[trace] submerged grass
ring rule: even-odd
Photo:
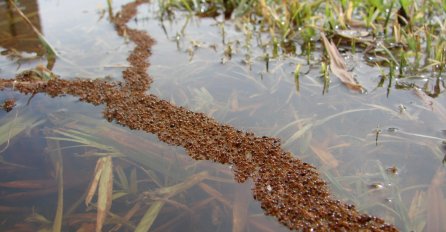
[[[7,117],[3,117],[0,121],[1,126],[0,127],[0,144],[2,147],[0,151],[0,155],[8,148],[10,143],[11,139],[27,130],[31,129],[43,123],[46,120],[39,120],[39,118],[33,115],[29,111],[25,111],[20,113],[20,115],[18,111],[14,113],[16,114],[11,114]]]
[[[58,194],[55,204],[54,221],[50,222],[51,214],[36,212],[35,217],[45,218],[39,220],[38,226],[32,228],[50,230],[52,223],[52,231],[60,231],[72,228],[102,231],[107,229],[120,230],[145,231],[159,229],[179,228],[185,219],[193,215],[209,215],[217,209],[222,210],[219,214],[229,214],[224,217],[231,221],[230,214],[250,216],[248,210],[250,202],[245,198],[250,195],[248,190],[241,186],[234,189],[234,194],[229,189],[224,195],[218,189],[223,185],[234,184],[230,170],[225,171],[207,167],[210,163],[190,161],[187,156],[180,156],[172,149],[161,148],[156,143],[140,138],[140,135],[131,133],[127,130],[118,126],[106,123],[100,120],[78,115],[63,116],[53,115],[53,120],[58,125],[54,128],[46,126],[47,151],[52,160],[57,186],[55,190]],[[63,184],[64,175],[69,175],[72,164],[73,158],[84,163],[90,163],[92,158],[97,160],[96,167],[91,167],[92,176],[81,181],[90,181],[81,185],[86,187],[85,194],[76,197],[69,191],[63,191],[71,186]],[[276,231],[271,225],[259,225],[256,220],[248,219],[241,221],[233,218],[233,225],[236,230],[252,227],[267,231]],[[160,219],[170,214],[173,209],[175,216],[182,216],[173,221]],[[221,215],[216,218],[213,226],[217,228],[228,222],[221,221]],[[203,201],[197,198],[196,194],[205,196]],[[96,210],[95,216],[85,210]],[[79,201],[84,201],[87,207],[83,208]],[[64,205],[71,205],[68,210],[64,210]],[[68,174],[63,174],[63,169],[68,169]],[[240,208],[240,200],[245,206]],[[81,155],[75,156],[71,155],[76,153]],[[66,160],[62,164],[62,158]],[[23,226],[29,222],[23,222]],[[147,152],[153,153],[148,156]]]
[[[419,32],[412,32],[418,26],[411,20],[415,16],[403,16],[403,12],[414,12],[409,6],[397,1],[367,2],[355,1],[338,3],[318,1],[305,3],[278,1],[227,1],[203,2],[205,1],[163,1],[162,17],[171,17],[175,9],[183,9],[189,13],[207,17],[213,12],[239,16],[244,20],[257,21],[261,17],[259,28],[270,35],[269,45],[272,50],[264,53],[266,72],[270,71],[271,61],[277,57],[279,52],[286,53],[282,44],[292,41],[303,48],[301,52],[307,56],[307,63],[311,62],[311,52],[316,49],[315,43],[321,31],[326,32],[340,46],[344,43],[353,44],[352,50],[366,50],[374,56],[380,55],[385,58],[384,66],[389,66],[389,90],[395,77],[403,78],[407,73],[430,70],[440,77],[444,67],[444,43],[433,42],[439,31],[432,26],[426,34],[427,42],[432,48],[426,48],[425,64],[418,65],[421,59],[422,36],[411,38]],[[140,150],[153,150],[141,145],[148,142],[126,134],[126,132],[116,127],[96,127],[100,122],[93,120],[87,123],[54,130],[58,136],[46,137],[50,140],[65,144],[60,150],[65,152],[69,149],[85,149],[84,158],[93,157],[113,163],[114,170],[109,166],[106,177],[110,177],[111,170],[114,184],[113,202],[122,203],[133,195],[143,196],[123,210],[111,209],[115,214],[109,212],[107,196],[111,191],[108,185],[103,187],[97,204],[91,204],[98,212],[96,216],[98,222],[116,226],[126,226],[132,230],[145,231],[152,227],[160,214],[168,212],[167,206],[173,206],[184,209],[186,215],[195,209],[207,204],[206,199],[190,207],[181,198],[170,199],[178,192],[188,196],[187,188],[197,185],[212,198],[216,198],[226,207],[232,207],[232,199],[215,191],[204,182],[196,164],[185,167],[174,156],[154,153],[149,155]],[[425,192],[419,191],[413,198],[410,208],[404,205],[399,190],[392,191],[393,199],[397,199],[396,208],[383,204],[363,205],[362,208],[372,208],[377,205],[393,213],[408,228],[424,228],[425,220],[414,217],[419,217],[420,199]],[[348,195],[353,195],[344,186],[357,186],[357,198],[365,197],[370,191],[370,181],[378,176],[388,183],[381,164],[377,164],[379,170],[375,174],[358,177],[339,177],[337,170],[325,172],[332,184]],[[279,132],[296,125],[298,129],[285,143],[286,147],[305,136],[311,139],[312,129],[344,114],[357,112],[348,110],[319,120],[298,120],[283,128]],[[191,90],[197,96],[194,100],[199,111],[212,111],[212,94],[205,88]],[[337,160],[333,158],[328,147],[323,149],[311,147],[318,157],[334,169],[337,165]],[[349,38],[341,37],[339,33],[349,28],[359,28],[367,30],[366,38],[355,35]],[[322,69],[324,84],[324,92],[328,91],[329,80],[327,63]],[[232,41],[225,41],[224,34],[222,42],[226,44],[225,55],[229,60],[233,53]],[[295,68],[295,87],[299,90],[299,79],[300,63]],[[234,201],[233,215],[245,215],[241,208]],[[61,220],[57,209],[53,228],[58,228]],[[147,189],[140,183],[151,183],[159,190]],[[188,183],[195,175],[199,175],[199,183]],[[91,217],[82,219],[79,228],[83,228]],[[230,105],[235,109],[239,108],[235,99]],[[239,230],[243,225],[234,224],[234,231]],[[157,228],[173,228],[167,223]],[[404,69],[414,63],[415,70]],[[87,198],[93,201],[93,196],[89,194]],[[65,220],[70,220],[71,215],[66,215]],[[381,40],[376,45],[373,39]],[[126,164],[118,163],[124,159]],[[358,109],[366,111],[375,109]],[[222,34],[226,33],[223,26]],[[396,113],[391,108],[389,112]],[[414,8],[419,9],[415,3]],[[75,121],[82,117],[78,116]]]
[[[52,151],[49,154],[54,168],[55,176],[57,183],[57,206],[53,222],[52,231],[55,232],[62,230],[62,225],[64,206],[64,187],[63,164],[63,159],[62,154],[60,149],[60,145],[58,141],[48,141],[47,147]]]
[[[338,176],[334,171],[325,171],[324,173],[331,184],[333,188],[337,189],[336,192],[343,193],[342,195],[347,197],[356,204],[365,200],[363,199],[380,198],[384,198],[379,201],[371,201],[367,204],[361,204],[360,210],[377,211],[385,211],[389,214],[388,219],[393,223],[398,223],[404,227],[399,228],[403,231],[421,231],[420,228],[424,228],[426,223],[423,217],[423,209],[426,207],[424,202],[420,202],[420,194],[426,194],[426,186],[415,186],[411,189],[402,189],[399,183],[400,177],[389,168],[386,169],[379,161],[369,162],[367,169],[352,176]],[[407,194],[409,190],[414,191],[412,202],[407,205],[407,200],[403,200],[403,194]]]
[[[230,18],[241,24],[253,25],[250,33],[245,33],[250,39],[253,35],[260,38],[260,34],[269,35],[267,43],[259,43],[260,47],[269,46],[264,55],[264,61],[268,72],[271,60],[276,58],[280,55],[296,54],[296,50],[289,47],[300,47],[300,55],[307,55],[307,61],[310,65],[312,52],[321,50],[315,44],[324,32],[337,45],[354,53],[361,52],[372,65],[398,70],[398,78],[425,75],[441,76],[445,66],[445,53],[444,38],[446,14],[442,1],[438,0],[420,1],[411,0],[349,1],[292,1],[266,0],[258,1],[236,0],[225,1],[221,0],[205,1],[181,0],[172,0],[168,1],[159,1],[159,17],[163,20],[170,20],[174,18],[175,12],[182,10],[188,14],[200,17],[216,17],[219,22],[222,15],[226,20]],[[342,79],[346,75],[340,75],[331,67],[334,74]],[[330,54],[330,66],[337,66]],[[222,33],[223,43],[228,43]]]
[[[168,214],[178,207],[187,215],[210,212],[216,205],[210,201],[200,206],[201,211],[195,212],[194,207],[194,202],[186,199],[195,199],[194,194],[201,192],[211,199],[216,198],[225,205],[217,207],[233,207],[231,195],[222,195],[210,186],[232,183],[232,176],[229,170],[226,174],[212,168],[212,173],[202,171],[208,164],[191,161],[185,156],[180,156],[173,150],[160,147],[156,143],[141,139],[138,135],[131,134],[128,130],[106,123],[101,120],[89,118],[81,115],[60,119],[54,118],[60,116],[54,115],[53,119],[58,122],[58,126],[52,129],[46,126],[47,151],[52,164],[56,186],[51,192],[57,192],[57,197],[54,203],[55,207],[53,215],[46,212],[35,212],[34,216],[21,223],[22,228],[32,226],[33,230],[63,231],[69,228],[86,229],[91,232],[92,227],[87,225],[96,220],[96,224],[93,228],[97,231],[113,228],[117,230],[122,227],[135,231],[147,231],[164,225],[168,228],[179,227],[176,223],[165,224],[157,219],[160,214]],[[72,174],[73,158],[86,164],[93,158],[97,158],[97,164],[88,187],[85,182],[81,185],[86,186],[86,194],[79,196],[87,205],[87,209],[92,208],[96,210],[96,219],[81,206],[74,194],[64,190],[73,186],[69,184],[64,185],[63,180],[69,179]],[[27,123],[25,114],[17,118],[22,125],[32,125],[37,126],[34,119]],[[31,188],[28,193],[38,195],[40,190]],[[71,151],[82,154],[76,159]],[[64,205],[72,205],[69,210],[64,210]],[[89,181],[79,176],[78,181]],[[16,180],[14,186],[18,186],[20,180]],[[242,209],[234,208],[236,214]],[[83,123],[79,122],[79,118],[83,119]],[[150,150],[151,156],[145,152]],[[112,207],[112,203],[120,207]],[[80,174],[75,170],[75,176]],[[55,218],[51,223],[50,217]],[[3,127],[9,126],[6,122]],[[66,158],[66,162],[61,161]],[[12,181],[9,186],[13,185]]]

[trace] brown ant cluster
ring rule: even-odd
[[[149,87],[152,80],[147,73],[148,64],[147,59],[151,54],[150,50],[154,40],[144,32],[128,28],[126,24],[136,13],[137,6],[144,1],[137,1],[124,5],[121,12],[113,18],[118,34],[128,36],[136,45],[128,60],[131,66],[123,72],[125,83],[111,83],[101,80],[67,80],[55,79],[39,83],[27,80],[25,76],[17,76],[16,89],[24,93],[44,92],[52,96],[72,95],[92,104],[105,104],[104,116],[110,121],[114,121],[130,128],[156,134],[160,140],[169,144],[184,147],[190,156],[198,160],[204,159],[231,165],[237,181],[242,183],[251,177],[254,184],[252,191],[255,199],[259,201],[266,214],[273,216],[289,228],[306,231],[398,231],[395,227],[386,223],[381,219],[358,212],[354,207],[331,198],[326,184],[320,177],[314,167],[295,158],[288,152],[281,150],[279,139],[266,137],[256,137],[253,133],[243,132],[227,125],[223,125],[203,114],[192,112],[182,107],[175,106],[155,96],[144,93]]]
[[[6,112],[10,112],[15,106],[16,105],[15,100],[16,99],[10,98],[8,99],[7,99],[3,102],[2,107]]]

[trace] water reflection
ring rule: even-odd
[[[9,0],[0,0],[0,27],[1,35],[0,46],[6,50],[2,51],[2,56],[7,54],[12,55],[16,52],[36,53],[41,56],[44,51],[38,37],[14,9]],[[37,0],[31,0],[27,1],[21,1],[19,7],[28,18],[33,25],[40,31],[42,30],[39,12],[39,6]]]
[[[2,37],[0,44],[0,50],[3,54],[0,58],[0,75],[4,78],[12,77],[18,72],[34,68],[38,65],[45,66],[62,77],[67,79],[78,78],[107,78],[119,80],[121,71],[127,67],[126,52],[131,49],[133,45],[119,38],[108,21],[107,4],[102,1],[50,1],[46,0],[36,1],[24,1],[19,7],[30,18],[36,29],[40,31],[48,42],[56,51],[58,55],[56,60],[47,60],[42,42],[26,23],[21,19],[9,5],[8,1],[3,0],[1,9],[5,14],[1,14],[3,21],[1,21],[2,33],[11,34],[8,27],[12,27],[21,32],[28,32],[24,34],[20,34],[15,37],[10,36]],[[114,7],[118,7],[125,1],[113,1]],[[13,16],[13,24],[10,24],[9,13]]]

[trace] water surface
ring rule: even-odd
[[[328,92],[324,93],[319,64],[322,54],[314,53],[310,66],[298,52],[271,59],[267,71],[264,54],[271,53],[272,47],[259,47],[259,37],[247,38],[242,25],[220,19],[201,19],[179,12],[174,19],[160,21],[158,8],[155,3],[139,7],[139,15],[129,26],[148,31],[157,41],[150,59],[150,74],[154,79],[149,92],[180,106],[199,112],[203,112],[219,121],[256,134],[281,138],[284,149],[291,151],[298,158],[317,166],[337,198],[356,205],[363,212],[378,216],[406,231],[425,229],[426,223],[442,223],[431,218],[445,210],[443,168],[443,116],[430,108],[412,90],[378,87],[381,71],[366,64],[360,54],[346,54],[348,63],[359,82],[367,88],[367,95],[348,91],[332,74]],[[115,180],[115,194],[122,192],[124,197],[113,203],[112,211],[124,216],[138,203],[145,192],[187,181],[191,177],[205,171],[213,178],[180,193],[159,214],[153,227],[155,231],[184,229],[204,231],[214,230],[227,231],[234,228],[235,205],[248,201],[249,211],[245,213],[246,230],[273,230],[284,229],[272,218],[266,217],[249,193],[250,183],[232,184],[231,167],[192,160],[182,150],[158,142],[154,136],[129,130],[107,122],[101,118],[101,108],[84,104],[71,97],[53,99],[40,94],[32,98],[4,90],[0,95],[0,99],[17,98],[17,107],[9,113],[1,112],[2,127],[8,131],[23,124],[27,126],[17,136],[2,140],[3,174],[2,182],[25,180],[54,180],[52,153],[59,151],[63,154],[67,205],[74,208],[67,220],[76,221],[69,229],[85,226],[86,221],[76,222],[77,217],[95,217],[76,203],[87,189],[95,164],[95,158],[102,152],[115,152],[128,158],[114,162],[116,169],[121,169],[130,181],[135,172],[139,190],[131,191],[122,184],[122,180]],[[125,59],[133,45],[118,37],[108,19],[108,11],[105,1],[38,1],[30,12],[38,11],[36,22],[40,22],[39,28],[64,58],[56,61],[53,71],[63,78],[109,78],[120,81],[120,72],[128,65]],[[32,215],[30,209],[51,221],[57,204],[56,191],[52,182],[53,191],[31,188],[3,187],[2,205],[13,207],[17,213],[8,215],[5,230],[29,225],[22,220]],[[0,76],[6,78],[46,60],[41,58],[23,60],[0,55]],[[79,147],[79,142],[58,141],[47,137],[70,137],[57,132],[78,131],[94,137],[95,146]],[[297,64],[303,64],[298,92],[293,73]],[[15,44],[14,49],[32,58],[34,52]],[[446,100],[441,95],[434,100],[441,106]],[[45,227],[45,222],[33,223],[34,228]],[[33,35],[25,35],[29,40],[38,45]],[[114,11],[119,10],[120,2],[114,2]],[[134,225],[142,215],[137,215],[131,221]],[[230,58],[225,52],[230,45],[232,53]],[[214,193],[204,186],[209,186],[218,191]],[[11,48],[2,44],[3,52]]]

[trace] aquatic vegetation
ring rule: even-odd
[[[301,47],[301,54],[307,56],[307,64],[311,63],[311,54],[320,51],[314,44],[319,40],[323,40],[325,34],[334,41],[333,47],[339,46],[354,53],[364,53],[364,57],[374,64],[387,67],[391,72],[398,70],[398,79],[410,79],[409,76],[429,74],[429,69],[440,77],[445,64],[444,59],[443,39],[441,33],[444,29],[445,12],[441,6],[442,2],[438,0],[434,0],[426,2],[414,1],[398,1],[394,0],[386,1],[307,1],[303,2],[285,1],[237,1],[160,1],[160,18],[164,20],[172,18],[177,10],[183,10],[200,17],[212,17],[219,21],[231,18],[241,24],[247,23],[254,25],[252,31],[246,36],[262,37],[261,34],[268,34],[267,41],[257,45],[262,46],[268,45],[268,49],[264,55],[267,71],[269,68],[270,58],[276,58],[280,53],[284,55],[292,55],[296,52],[289,52],[291,47]],[[326,49],[329,51],[330,67],[336,76],[340,76],[337,61],[340,57],[332,60],[335,49]],[[202,14],[208,10],[212,10],[213,14]],[[343,78],[344,82],[346,75],[342,73]],[[394,86],[399,83],[394,81]],[[224,15],[223,19],[218,17]]]
[[[120,16],[114,19],[118,34],[122,35],[126,34],[136,45],[128,60],[132,65],[123,72],[125,83],[122,87],[99,80],[93,81],[69,81],[53,79],[43,83],[34,83],[27,73],[18,76],[16,88],[25,93],[45,92],[53,96],[64,94],[79,96],[81,100],[96,104],[106,103],[105,116],[109,121],[115,121],[132,129],[138,129],[153,133],[166,143],[183,146],[192,158],[212,160],[221,163],[234,165],[233,171],[237,182],[245,182],[249,177],[254,182],[253,193],[256,200],[260,201],[267,214],[274,215],[283,224],[291,229],[328,228],[350,228],[378,228],[388,231],[395,231],[394,227],[386,224],[381,219],[358,213],[354,207],[331,199],[325,186],[325,182],[321,180],[311,166],[291,157],[291,154],[281,150],[278,139],[264,137],[260,138],[225,125],[221,125],[200,113],[194,113],[183,108],[174,106],[151,95],[145,95],[143,91],[149,87],[151,80],[145,72],[148,66],[146,61],[153,41],[146,33],[129,28],[125,25],[136,12],[136,7],[142,2],[134,2],[124,6]],[[100,158],[97,162],[95,174],[88,191],[85,202],[89,204],[98,187],[96,231],[100,231],[103,226],[107,210],[111,208],[112,176],[112,161],[110,156]],[[149,208],[136,230],[147,230],[153,222],[152,216],[160,210],[165,202],[157,201]],[[57,213],[53,228],[60,229],[61,214]],[[55,167],[60,176],[62,172],[60,159],[56,158]],[[62,212],[61,200],[57,212]],[[59,195],[62,196],[62,192],[59,187]],[[340,214],[332,214],[336,211]],[[60,187],[64,184],[59,182]]]
[[[327,2],[289,3],[285,1],[161,1],[159,15],[163,21],[173,20],[179,9],[184,9],[187,16],[184,23],[172,39],[179,52],[187,51],[191,69],[179,66],[174,71],[181,76],[203,78],[198,75],[208,61],[203,61],[200,53],[212,51],[221,55],[221,66],[228,66],[229,73],[212,72],[212,76],[251,83],[258,91],[246,93],[234,87],[226,97],[220,93],[221,88],[210,88],[206,86],[184,87],[181,91],[166,93],[158,89],[147,90],[152,84],[152,78],[147,74],[153,39],[145,33],[127,25],[136,13],[136,8],[143,1],[135,1],[117,15],[109,13],[119,35],[135,44],[123,73],[124,81],[62,79],[47,69],[21,73],[14,79],[0,81],[0,87],[32,94],[47,93],[51,96],[71,95],[95,105],[104,105],[103,115],[110,121],[138,130],[154,133],[162,142],[183,147],[195,159],[208,159],[231,166],[231,170],[205,171],[200,170],[201,162],[186,162],[176,155],[151,152],[156,145],[127,132],[116,125],[100,126],[101,122],[77,116],[58,125],[45,137],[54,180],[51,193],[57,193],[56,207],[51,217],[35,212],[29,221],[38,222],[40,228],[59,230],[64,227],[89,230],[105,228],[142,231],[150,229],[164,230],[174,228],[176,222],[200,210],[216,226],[222,226],[220,215],[232,213],[231,226],[234,231],[241,231],[247,227],[268,230],[260,220],[249,214],[247,188],[235,189],[233,198],[220,193],[219,184],[230,182],[234,173],[237,181],[252,181],[252,191],[266,213],[274,216],[287,227],[296,229],[357,229],[378,226],[384,230],[395,230],[392,226],[362,212],[371,212],[404,230],[443,227],[434,214],[426,214],[425,194],[439,203],[444,201],[442,177],[436,175],[431,187],[421,186],[402,187],[396,181],[408,168],[393,159],[384,165],[378,162],[367,165],[378,170],[362,170],[361,158],[347,158],[342,153],[362,146],[364,150],[352,152],[371,154],[382,153],[390,157],[400,157],[382,146],[402,143],[400,154],[414,146],[424,146],[432,151],[425,156],[440,161],[445,156],[439,145],[441,138],[411,131],[368,122],[366,132],[360,125],[372,114],[382,114],[394,118],[411,121],[417,126],[420,114],[432,111],[441,121],[443,112],[438,98],[442,91],[442,53],[436,51],[435,65],[423,66],[422,44],[411,30],[417,27],[413,11],[406,3],[393,1],[377,3],[347,2]],[[347,92],[328,102],[319,102],[310,98],[294,98],[297,90],[301,95],[317,93],[321,87],[327,97],[339,86],[330,76],[329,70],[348,86],[359,89],[354,78],[346,49],[352,53],[365,52],[375,65],[382,67],[380,87],[387,81],[387,98],[396,86],[409,89],[421,86],[416,82],[404,85],[402,78],[412,82],[411,77],[429,69],[437,75],[435,86],[425,85],[415,91],[413,102],[395,105],[363,104],[362,95]],[[71,172],[63,153],[73,149],[88,167],[89,176],[80,178],[86,193],[78,197],[67,213],[66,193],[71,184],[62,178]],[[221,44],[203,42],[190,37],[187,30],[195,20],[193,13],[199,17],[220,17],[215,24],[221,36]],[[238,122],[234,112],[242,112],[249,116],[260,114],[267,123],[242,124],[244,129],[251,128],[284,138],[283,148],[301,152],[298,160],[293,153],[282,150],[278,139],[262,137],[221,124],[209,116],[225,122]],[[223,15],[226,19],[245,20],[236,26],[246,36],[245,41],[234,38],[222,19]],[[276,103],[263,96],[287,95],[285,106],[271,110],[255,100]],[[307,160],[320,165],[322,176],[329,181],[331,190],[348,204],[336,201],[328,193],[328,188]],[[359,107],[350,108],[338,103],[347,99],[361,103]],[[298,101],[311,100],[309,113],[303,111]],[[335,131],[336,124],[354,124],[352,129]],[[190,109],[206,113],[196,113],[172,104],[179,100]],[[153,93],[170,95],[171,103],[156,97]],[[441,215],[442,208],[430,204],[429,208]],[[209,197],[194,201],[196,191]],[[344,174],[344,167],[357,171],[355,175]],[[163,219],[173,211],[182,211],[170,219]],[[283,93],[282,84],[290,84],[293,88]],[[251,40],[256,40],[261,49],[252,49]],[[322,30],[329,37],[318,43]],[[432,30],[429,41],[433,43],[436,32]],[[291,119],[283,124],[274,124],[284,118]],[[107,7],[112,13],[112,2],[107,0]],[[162,25],[167,38],[171,31]],[[345,212],[338,215],[328,215],[338,210]],[[374,4],[363,12],[364,4]],[[383,201],[372,199],[390,195]],[[361,79],[360,83],[367,87],[367,80]],[[246,61],[234,65],[240,58]],[[290,64],[282,61],[287,58],[291,60]],[[294,58],[297,52],[304,56]],[[389,125],[399,120],[390,120]]]

